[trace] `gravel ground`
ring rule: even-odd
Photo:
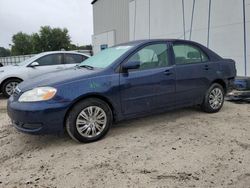
[[[226,102],[222,112],[215,114],[206,114],[194,108],[190,108],[169,112],[159,115],[123,122],[114,126],[106,137],[101,141],[89,144],[80,144],[73,141],[67,136],[60,137],[54,136],[33,136],[20,133],[10,126],[10,121],[6,114],[6,100],[0,98],[0,186],[5,188],[12,187],[116,187],[205,187],[250,188],[250,104],[236,104]]]

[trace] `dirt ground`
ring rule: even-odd
[[[250,188],[250,104],[237,104],[226,102],[222,112],[215,114],[206,114],[194,108],[189,108],[166,113],[159,115],[123,122],[115,125],[104,139],[98,142],[89,144],[80,144],[73,141],[67,136],[60,137],[54,136],[33,136],[20,133],[10,126],[10,121],[6,114],[6,100],[0,98],[0,187],[6,188],[11,187],[90,187],[186,187],[205,187]]]

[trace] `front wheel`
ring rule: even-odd
[[[18,84],[22,82],[20,79],[12,78],[14,79],[10,79],[4,82],[2,86],[2,92],[5,97],[8,98],[13,94],[15,89]]]
[[[103,101],[102,100],[93,98],[94,99],[87,99],[80,102],[75,105],[70,111],[66,120],[66,129],[70,137],[77,141],[82,142],[88,143],[89,142],[93,142],[98,140],[105,136],[109,130],[112,124],[112,112],[109,106]]]
[[[201,109],[206,112],[211,113],[215,113],[219,111],[223,106],[224,102],[225,92],[223,88],[220,84],[215,83],[211,85],[206,94],[204,98],[203,104],[201,105]]]

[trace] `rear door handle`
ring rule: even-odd
[[[174,73],[169,70],[166,70],[165,69],[164,74],[168,76],[173,74]]]
[[[205,65],[204,68],[204,70],[209,70],[209,66],[207,65]]]

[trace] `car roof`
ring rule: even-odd
[[[216,60],[220,60],[222,59],[219,55],[203,45],[197,42],[189,40],[177,39],[149,39],[145,40],[137,40],[126,43],[116,45],[119,46],[133,46],[135,48],[142,45],[148,45],[146,44],[153,42],[151,43],[158,42],[169,42],[173,43],[176,42],[180,42],[186,44],[194,45],[197,46],[203,50],[211,59]]]
[[[194,41],[189,40],[177,39],[147,39],[145,40],[139,40],[131,41],[126,43],[118,44],[118,46],[121,45],[130,45],[134,46],[148,43],[153,42],[180,42],[192,44],[197,44],[201,45],[200,44]]]
[[[39,54],[43,55],[47,55],[54,54],[63,53],[66,54],[64,53],[68,54],[72,54],[83,55],[89,57],[90,57],[90,56],[84,53],[72,51],[50,51],[48,52],[43,52]]]

